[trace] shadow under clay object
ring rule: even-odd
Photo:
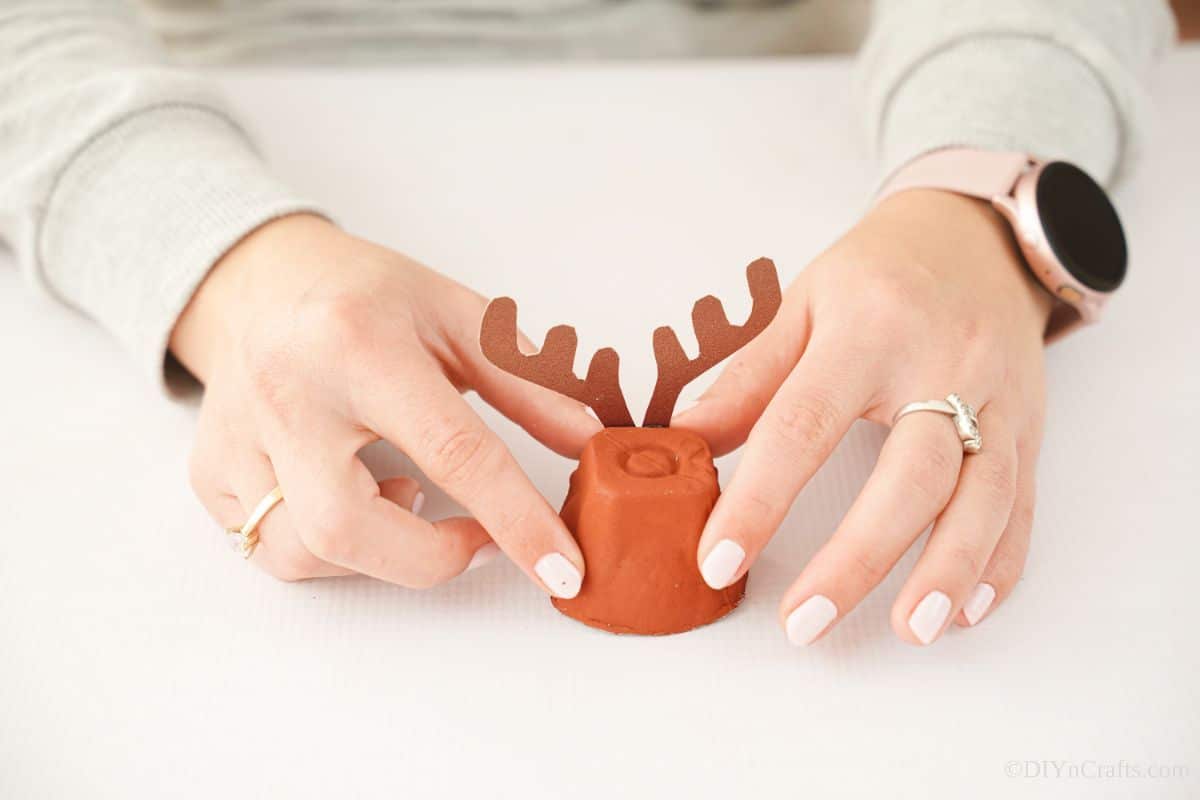
[[[498,298],[488,306],[481,328],[481,347],[486,357],[502,369],[590,405],[606,428],[587,442],[560,514],[582,550],[587,570],[578,596],[551,601],[559,611],[588,625],[612,632],[654,635],[678,633],[713,622],[731,612],[743,597],[748,575],[722,590],[713,590],[702,579],[697,562],[697,548],[704,525],[721,491],[708,444],[696,433],[668,427],[679,392],[697,376],[737,350],[768,326],[782,300],[774,263],[762,258],[747,267],[747,278],[754,303],[749,319],[741,326],[730,325],[719,300],[709,295],[696,303],[692,315],[700,354],[689,360],[669,326],[655,330],[653,342],[659,377],[641,429],[634,425],[618,383],[618,356],[610,347],[596,352],[582,381],[572,371],[578,338],[570,326],[551,328],[539,353],[527,356],[517,350],[516,305],[510,298]]]

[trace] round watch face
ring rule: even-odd
[[[1109,293],[1119,287],[1125,277],[1127,265],[1127,245],[1119,217],[1103,189],[1081,169],[1065,162],[1051,162],[1042,169],[1036,188],[1036,204],[1047,242],[1063,266],[1078,280],[1090,289]]]

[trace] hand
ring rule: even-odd
[[[492,540],[540,586],[561,597],[576,594],[585,568],[581,553],[558,516],[534,488],[505,447],[459,395],[469,387],[548,446],[573,456],[600,426],[580,404],[491,368],[478,351],[478,327],[486,301],[477,294],[398,254],[350,236],[321,218],[296,214],[264,225],[230,251],[204,282],[173,332],[170,349],[206,386],[191,466],[193,489],[223,527],[239,527],[260,499],[278,483],[285,499],[263,521],[253,561],[285,580],[360,573],[409,587],[427,587],[452,578],[495,551]],[[420,489],[409,477],[376,482],[357,455],[362,446],[381,438],[389,440],[476,517],[427,522],[418,516]]]
[[[892,628],[905,641],[929,645],[951,621],[972,625],[1011,592],[1023,568],[1032,524],[1036,466],[1044,415],[1043,334],[1052,301],[1024,268],[1005,223],[986,203],[938,191],[909,191],[887,199],[809,267],[787,290],[779,315],[766,331],[740,352],[698,404],[671,423],[703,433],[719,454],[746,442],[741,462],[710,518],[699,544],[698,561],[709,584],[724,586],[739,578],[752,564],[784,518],[794,499],[858,417],[889,425],[895,412],[909,401],[939,399],[954,391],[979,411],[983,451],[965,458],[951,418],[933,412],[906,415],[887,439],[871,477],[832,536],[783,595],[780,619],[793,643],[807,645],[847,614],[881,581],[924,529],[934,524],[927,546],[893,605]]]

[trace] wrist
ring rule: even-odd
[[[917,261],[934,269],[947,269],[959,274],[965,271],[977,276],[983,290],[1004,292],[1041,335],[1044,331],[1056,302],[1031,273],[1015,241],[1010,225],[987,201],[944,190],[932,189],[914,189],[889,196],[868,213],[862,224],[879,228],[890,240],[904,242],[905,249]]]
[[[306,213],[298,213],[271,220],[248,233],[216,262],[194,294],[176,323],[169,341],[170,353],[203,383],[207,381],[223,354],[230,351],[247,324],[272,296],[270,283],[284,276],[294,277],[289,253],[295,250],[297,241],[341,232],[325,218]]]

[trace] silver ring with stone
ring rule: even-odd
[[[912,413],[927,411],[951,416],[965,453],[972,454],[980,452],[983,444],[976,410],[958,395],[951,393],[943,400],[919,401],[906,404],[897,411],[892,420],[893,428],[902,417]]]

